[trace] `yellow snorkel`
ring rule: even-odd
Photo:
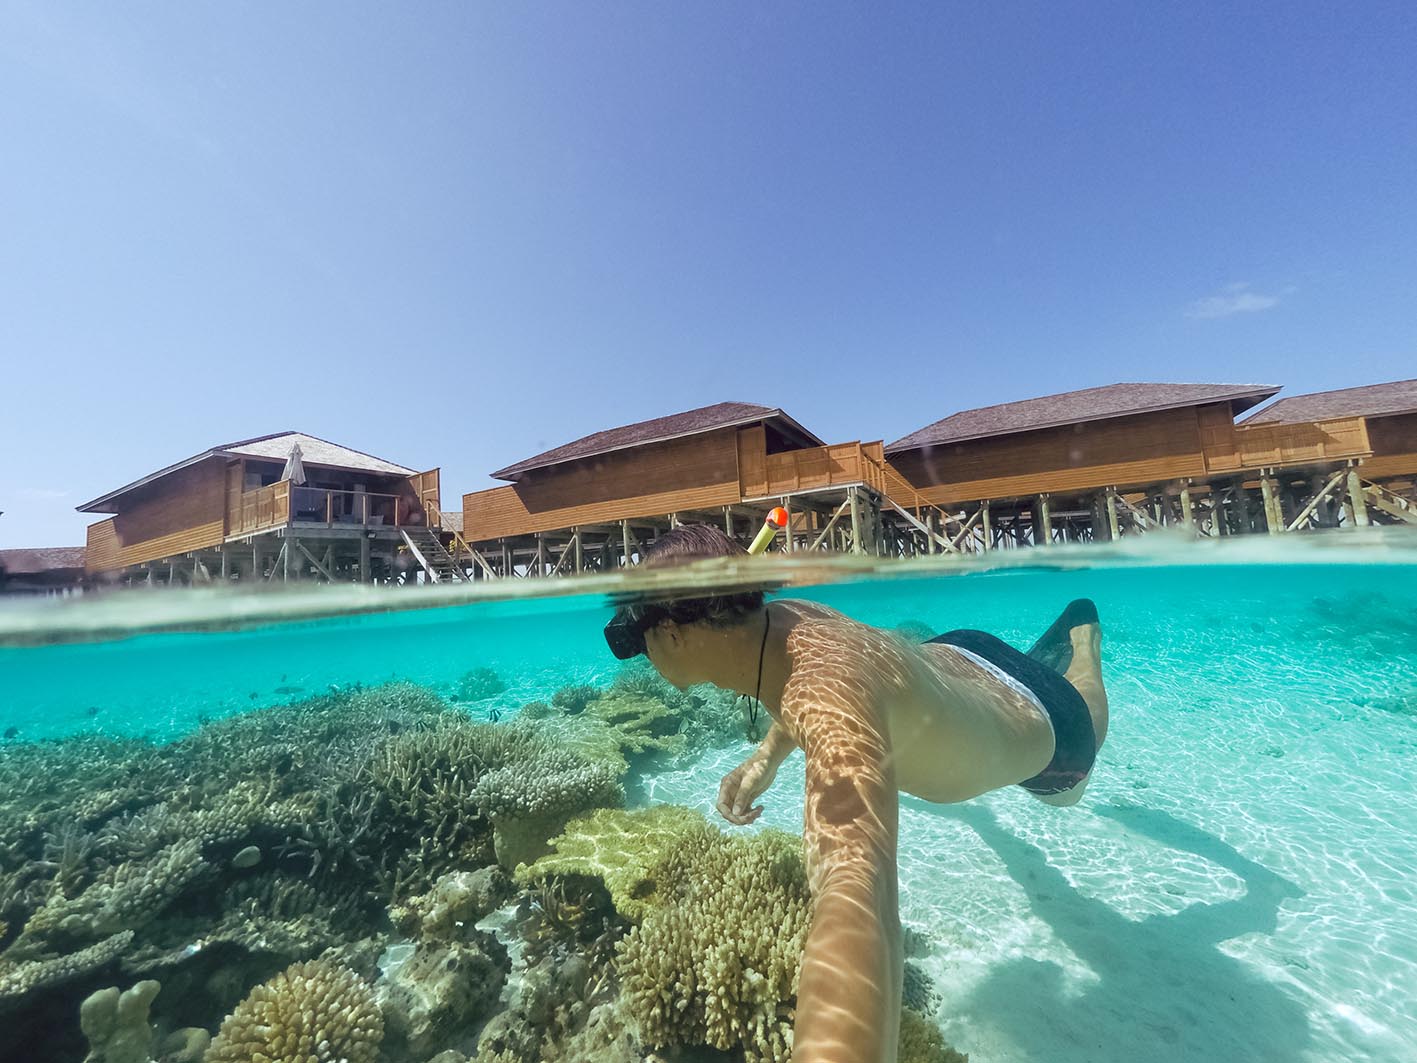
[[[779,530],[787,526],[789,519],[786,509],[782,507],[776,507],[768,515],[763,526],[747,550],[750,555],[756,555],[764,553]]]

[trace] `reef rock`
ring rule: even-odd
[[[406,961],[391,966],[375,988],[384,1017],[389,1053],[397,1058],[422,1059],[463,1036],[497,1004],[506,978],[507,960],[505,950],[490,935],[476,934],[474,940],[463,942],[423,942]]]

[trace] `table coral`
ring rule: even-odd
[[[600,809],[570,821],[562,834],[551,841],[553,853],[517,870],[516,881],[526,887],[556,876],[587,876],[601,880],[608,890],[617,913],[634,922],[642,920],[652,906],[664,902],[666,891],[653,875],[671,851],[698,837],[708,844],[720,833],[696,811],[678,806],[664,805],[641,810]]]

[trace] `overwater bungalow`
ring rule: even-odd
[[[635,561],[642,548],[675,523],[714,522],[738,538],[750,538],[771,508],[784,505],[792,516],[782,549],[831,549],[855,552],[885,552],[892,535],[892,521],[903,514],[892,495],[892,486],[913,496],[913,489],[887,465],[880,441],[828,444],[779,408],[736,402],[723,403],[597,432],[497,470],[492,476],[510,483],[463,496],[463,544],[481,576],[542,575],[612,569]]]
[[[1282,424],[1236,425],[1236,417],[1273,397],[1280,389],[1266,385],[1121,383],[958,412],[887,445],[885,454],[927,502],[947,512],[966,526],[962,545],[978,548],[1103,539],[1178,523],[1209,535],[1288,530],[1326,519],[1309,501],[1325,483],[1346,491],[1357,490],[1347,474],[1372,453],[1362,417],[1344,416]]]
[[[464,578],[444,549],[437,468],[422,472],[301,432],[282,432],[213,447],[104,494],[78,507],[80,512],[114,514],[88,528],[85,561],[88,572],[112,580],[197,584],[217,580],[265,581],[303,579],[368,582],[406,577],[421,570],[428,581]]]
[[[1336,484],[1311,485],[1309,493],[1337,521],[1336,509],[1341,505],[1356,522],[1366,520],[1385,523],[1417,524],[1417,380],[1407,380],[1285,397],[1245,418],[1240,427],[1246,431],[1265,428],[1280,432],[1294,425],[1327,424],[1355,419],[1362,423],[1370,451],[1358,464],[1355,471],[1360,487],[1355,511],[1353,496]]]
[[[76,592],[81,589],[85,581],[84,547],[51,547],[47,548],[0,549],[0,594],[17,595],[62,595]]]

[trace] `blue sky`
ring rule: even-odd
[[[81,543],[87,518],[72,506],[205,447],[289,427],[420,467],[442,466],[445,501],[490,484],[486,472],[589,431],[726,399],[780,405],[825,438],[891,440],[958,409],[1121,380],[1260,381],[1296,392],[1417,376],[1417,7],[1411,4],[418,4],[65,4],[0,1],[0,547]]]

